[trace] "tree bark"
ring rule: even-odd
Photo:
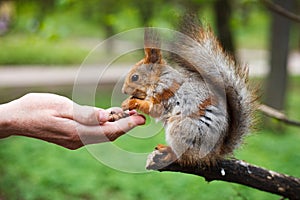
[[[272,13],[271,41],[271,56],[270,65],[271,67],[267,83],[265,100],[267,105],[268,105],[279,110],[284,110],[285,102],[286,91],[287,79],[287,61],[289,49],[289,41],[290,25],[290,21],[286,18],[276,13]],[[286,1],[278,0],[274,0],[274,4],[275,3],[279,5],[288,10],[291,10],[293,4],[293,0],[284,0]]]
[[[278,120],[289,125],[297,126],[300,127],[300,121],[295,120],[291,119],[290,119],[283,113],[273,108],[263,104],[261,104],[258,108],[262,113],[270,117]]]
[[[218,32],[218,36],[222,45],[225,49],[227,51],[230,53],[234,56],[235,54],[235,47],[234,43],[230,24],[231,13],[231,8],[230,1],[228,0],[216,0],[214,3],[214,10],[216,19],[216,23]]]
[[[168,171],[179,172],[196,175],[204,177],[206,181],[220,180],[234,183],[238,183],[244,185],[264,191],[271,193],[280,195],[286,198],[293,200],[300,200],[300,179],[290,176],[282,174],[269,170],[256,166],[249,164],[241,160],[229,159],[225,159],[220,161],[219,161],[217,165],[209,167],[200,166],[194,167],[183,167],[175,163],[158,170],[161,171]]]
[[[289,11],[282,7],[274,3],[270,0],[261,0],[266,6],[267,7],[272,11],[277,13],[293,21],[293,22],[297,22],[300,23],[300,16],[294,13]]]

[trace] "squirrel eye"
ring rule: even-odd
[[[131,78],[131,81],[134,82],[138,80],[139,79],[139,75],[135,75],[137,74],[133,75]]]

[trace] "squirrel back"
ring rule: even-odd
[[[193,165],[200,162],[213,163],[218,159],[232,153],[236,146],[240,144],[242,139],[249,131],[251,125],[254,108],[254,97],[249,87],[248,78],[248,67],[237,65],[231,57],[226,54],[211,30],[200,25],[194,16],[188,15],[183,20],[180,30],[181,34],[177,34],[170,48],[174,50],[166,60],[162,58],[162,54],[157,37],[146,30],[145,35],[145,58],[136,64],[128,74],[123,87],[123,92],[132,96],[122,103],[123,109],[137,109],[154,117],[161,119],[164,123],[166,131],[166,139],[169,147],[158,146],[156,150],[160,153],[167,152],[175,156],[167,156],[163,162],[167,163],[176,160],[183,165]]]
[[[251,90],[248,78],[249,70],[247,65],[240,65],[235,62],[231,55],[227,54],[222,47],[210,28],[203,27],[194,15],[186,15],[183,20],[180,27],[180,32],[189,37],[198,43],[193,42],[185,37],[180,37],[174,44],[174,48],[178,49],[179,54],[172,54],[171,59],[182,67],[199,72],[203,76],[207,77],[206,80],[214,85],[214,91],[221,91],[217,88],[221,87],[225,93],[225,98],[228,115],[228,125],[223,142],[221,154],[227,154],[232,153],[235,148],[240,144],[242,139],[250,130],[253,119],[253,113],[255,109],[255,100],[256,98]]]

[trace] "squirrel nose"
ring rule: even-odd
[[[126,88],[124,84],[122,88],[122,93],[125,94],[129,94],[129,92],[127,88]]]
[[[123,94],[127,94],[127,93],[124,88],[122,88],[122,92]]]

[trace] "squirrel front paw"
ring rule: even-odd
[[[123,101],[121,106],[123,110],[131,110],[135,109],[139,106],[137,101],[136,100],[136,99],[129,98]]]
[[[173,151],[170,146],[167,146],[159,144],[152,153],[149,154],[147,159],[146,168],[148,170],[156,170],[161,169],[169,165],[177,160],[176,154]]]
[[[133,98],[129,98],[124,101],[123,100],[122,106],[121,104],[123,110],[131,110],[136,109],[141,111],[145,113],[146,114],[150,114],[150,109],[153,105],[152,102],[144,100]]]

